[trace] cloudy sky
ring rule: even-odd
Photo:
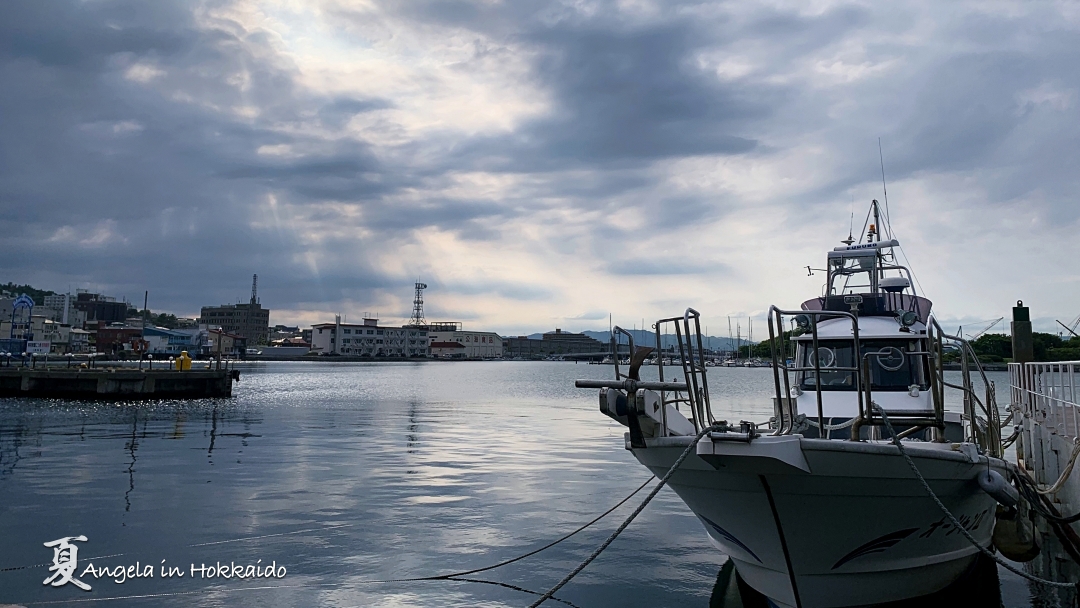
[[[881,138],[893,230],[946,326],[1003,316],[1022,298],[1045,331],[1080,314],[1080,170],[1080,5],[1070,2],[817,2],[535,1],[381,2],[360,0],[60,1],[13,0],[0,4],[0,279],[56,290],[90,288],[139,302],[148,288],[152,309],[196,316],[201,305],[247,300],[252,273],[259,273],[261,302],[273,310],[272,323],[309,323],[372,311],[391,323],[408,317],[415,278],[427,282],[427,317],[510,334],[548,329],[606,329],[608,313],[626,327],[695,306],[715,334],[726,333],[726,316],[763,318],[770,303],[790,307],[820,292],[822,276],[806,276],[848,232],[852,210],[857,230],[871,198],[883,199],[877,140]]]

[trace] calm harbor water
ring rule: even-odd
[[[526,606],[576,565],[628,515],[643,493],[585,532],[533,557],[459,581],[386,582],[478,568],[523,554],[575,529],[618,502],[650,477],[623,447],[623,428],[596,411],[596,391],[574,389],[574,378],[610,378],[611,367],[557,362],[440,362],[358,364],[304,363],[245,364],[233,399],[125,404],[36,400],[0,400],[0,603],[29,606],[122,597],[107,606]],[[726,560],[708,542],[700,524],[672,492],[664,491],[608,550],[556,596],[575,606],[718,606],[717,575]],[[710,369],[713,410],[731,419],[766,420],[771,413],[771,369]],[[80,535],[77,574],[92,590],[44,586],[54,553],[42,543]],[[1019,578],[1003,570],[989,584],[1000,585],[1001,604],[1010,608],[1044,605]],[[203,578],[198,568],[217,564],[274,566],[284,578]],[[140,574],[151,564],[154,576],[115,581],[112,574],[137,563]],[[83,573],[90,562],[113,573],[99,578]],[[184,576],[161,577],[161,565],[182,569]],[[1008,383],[1005,374],[996,374],[1000,393]]]

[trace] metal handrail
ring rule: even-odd
[[[630,357],[633,358],[635,351],[634,339],[632,334],[619,326],[614,326],[611,332],[611,343],[612,355],[616,379],[620,379],[624,377],[620,372],[619,363],[618,343],[616,336],[618,334],[626,335],[628,339]]]
[[[1011,397],[1010,402],[1014,412],[1018,412],[1024,417],[1046,422],[1050,432],[1066,438],[1075,440],[1080,439],[1080,385],[1076,380],[1080,372],[1080,361],[1009,363]]]
[[[819,340],[817,328],[819,320],[831,318],[848,318],[852,324],[854,352],[860,353],[858,319],[854,313],[842,311],[811,311],[807,310],[785,311],[771,305],[769,312],[770,353],[772,358],[774,377],[774,386],[780,417],[773,435],[787,435],[792,433],[796,414],[791,392],[790,371],[796,371],[803,366],[794,365],[790,367],[781,359],[780,354],[785,352],[783,341],[783,316],[805,315],[809,317],[812,337],[813,352],[818,352]],[[815,382],[815,392],[819,424],[824,422],[821,385]],[[860,379],[858,366],[850,370],[838,370],[855,372],[855,387],[859,401],[859,411],[863,412],[862,392],[860,388]],[[813,369],[816,378],[820,378],[821,371],[820,360],[815,356]],[[783,380],[783,393],[781,389],[781,376]],[[777,327],[781,328],[778,336],[776,331]]]
[[[873,400],[869,361],[870,357],[879,358],[891,353],[883,349],[878,351],[863,353],[861,358],[866,363],[863,367],[865,375],[863,385],[866,394],[863,402],[868,406],[866,411],[859,411],[863,424],[884,425],[883,417],[875,415],[870,404],[874,404]],[[932,417],[913,415],[905,415],[900,412],[889,411],[889,415],[904,424],[910,424],[914,425],[912,429],[908,429],[905,433],[910,433],[915,429],[928,426],[944,430],[944,411],[943,402],[932,399],[934,407]],[[924,357],[928,362],[933,355],[933,351],[904,351],[905,357]]]
[[[938,365],[932,370],[936,376],[941,403],[944,403],[944,391],[946,387],[961,390],[964,396],[964,414],[968,419],[970,427],[969,439],[987,451],[991,456],[1000,457],[1003,452],[1001,441],[1001,422],[996,400],[996,391],[994,385],[987,377],[979,359],[970,342],[962,337],[947,334],[933,316],[928,321],[928,334],[931,338]],[[944,381],[943,354],[945,339],[959,348],[961,356],[962,385],[957,385]],[[971,375],[971,363],[973,363],[986,389],[985,401],[979,399],[972,388]],[[976,405],[986,416],[988,436],[982,437],[979,432]]]
[[[664,390],[661,391],[661,402],[666,403],[687,403],[692,413],[692,420],[697,430],[702,430],[715,422],[711,408],[700,324],[700,313],[688,307],[682,316],[660,319],[652,326],[655,332],[658,358],[658,372],[660,381],[664,383],[664,359],[661,339],[663,323],[671,323],[674,327],[678,349],[679,363],[685,380],[687,396],[684,400],[677,396],[674,400],[668,401]],[[666,409],[663,416],[666,429]],[[696,351],[694,336],[696,336]]]

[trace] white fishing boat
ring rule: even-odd
[[[628,336],[634,356],[628,369],[617,366],[614,381],[577,381],[581,388],[600,388],[600,411],[627,426],[626,449],[660,478],[690,446],[693,451],[671,476],[668,483],[700,520],[712,543],[732,560],[740,577],[778,606],[804,608],[871,605],[920,596],[940,590],[966,572],[979,551],[944,515],[893,441],[890,427],[931,489],[978,545],[990,546],[997,499],[1008,503],[998,415],[991,383],[981,398],[972,388],[971,375],[982,371],[969,345],[960,337],[946,335],[930,313],[931,302],[915,293],[911,272],[895,258],[896,239],[883,239],[875,200],[865,242],[848,241],[828,254],[824,296],[805,301],[799,310],[770,309],[769,326],[774,385],[773,418],[768,422],[729,422],[716,419],[710,401],[697,311],[656,322],[657,346],[664,329],[675,325],[682,363],[674,368],[681,382],[665,381],[665,366],[658,366],[659,381],[640,381],[640,364],[654,349],[635,347],[630,333],[616,327],[614,333]],[[946,382],[941,362],[945,349],[958,349],[964,370],[962,384]],[[963,413],[945,412],[945,391],[948,386],[963,392]]]

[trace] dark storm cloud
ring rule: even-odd
[[[279,127],[300,122],[300,114],[313,104],[327,127],[337,127],[354,114],[388,106],[387,100],[320,98],[297,89],[291,67],[268,49],[265,41],[221,29],[198,28],[187,4],[102,2],[69,4],[5,3],[0,9],[0,72],[6,85],[0,93],[0,196],[5,210],[0,227],[19,253],[0,262],[8,276],[48,277],[56,290],[68,284],[100,283],[122,293],[151,286],[171,297],[166,303],[189,312],[199,306],[190,299],[220,300],[243,288],[252,269],[282,269],[281,284],[320,290],[333,297],[341,288],[323,286],[338,283],[384,285],[380,271],[353,264],[313,278],[308,267],[296,264],[296,235],[269,235],[250,227],[252,212],[272,189],[284,189],[295,201],[370,198],[393,189],[392,179],[375,182],[371,177],[384,172],[361,143],[332,144]],[[291,160],[257,154],[259,146],[283,145],[313,147],[313,153]],[[123,77],[142,61],[150,65],[153,89]],[[239,104],[257,108],[256,118],[219,111]],[[195,96],[203,105],[173,101],[168,93]],[[247,80],[244,92],[227,82],[241,72]],[[364,246],[349,242],[349,250],[361,255]]]

